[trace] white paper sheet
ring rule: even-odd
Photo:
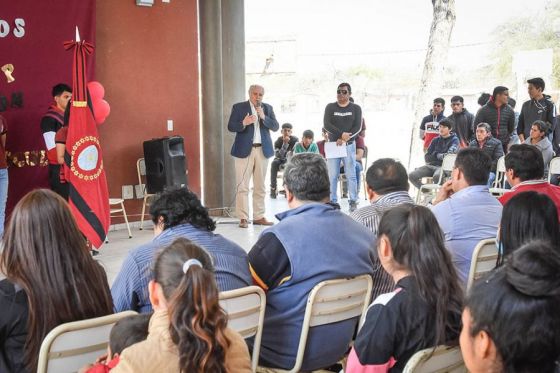
[[[340,146],[338,146],[336,142],[326,142],[325,145],[324,149],[325,151],[325,155],[327,159],[336,158],[345,158],[347,155],[347,148],[346,144],[344,144]]]

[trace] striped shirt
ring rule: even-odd
[[[359,209],[350,214],[350,217],[362,224],[372,231],[377,238],[379,223],[384,212],[400,204],[412,204],[414,203],[407,191],[399,191],[380,196],[382,197],[373,202],[368,206]],[[376,256],[373,278],[373,299],[375,299],[378,295],[391,292],[394,288],[394,282],[392,278],[382,267]]]
[[[353,212],[350,216],[355,220],[366,226],[369,229],[377,236],[378,234],[378,226],[384,212],[398,205],[406,203],[412,204],[414,203],[407,191],[399,191],[380,196],[378,200],[372,202],[370,206],[361,208]]]
[[[148,284],[152,277],[152,267],[157,251],[172,243],[176,239],[182,237],[190,240],[204,248],[211,254],[214,263],[216,280],[219,290],[224,291],[235,289],[251,285],[252,281],[249,269],[247,254],[240,246],[218,234],[214,233],[203,228],[197,228],[190,224],[183,224],[166,229],[149,243],[132,250],[125,259],[120,271],[111,288],[115,312],[121,312],[125,310],[132,310],[143,313],[152,311],[148,293]]]

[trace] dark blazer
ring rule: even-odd
[[[247,114],[251,115],[251,109],[249,100],[244,102],[238,103],[233,105],[228,124],[228,130],[237,133],[231,151],[231,155],[238,158],[246,158],[251,153],[255,128],[254,123],[244,127],[242,122]],[[262,106],[265,116],[264,121],[261,121],[260,130],[263,155],[267,158],[274,156],[274,151],[270,134],[270,130],[275,131],[279,130],[279,124],[275,117],[272,106],[262,102]]]

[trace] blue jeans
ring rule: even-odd
[[[335,158],[327,159],[328,172],[330,183],[330,197],[332,202],[337,202],[337,194],[338,180],[340,172],[340,164],[342,160],[344,163],[344,167],[348,184],[349,196],[349,201],[354,202],[358,200],[357,191],[357,185],[355,160],[356,156],[356,146],[354,141],[352,144],[346,146],[347,152],[347,156],[343,158]]]
[[[7,198],[8,190],[8,171],[5,167],[4,169],[0,169],[0,237],[2,237],[4,232],[5,212]]]

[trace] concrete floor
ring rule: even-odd
[[[153,237],[153,233],[151,221],[145,221],[143,230],[139,230],[139,224],[134,224],[131,228],[133,237],[129,239],[127,230],[125,228],[108,232],[109,243],[104,244],[101,248],[100,254],[95,257],[104,267],[107,273],[109,284],[113,282],[120,269],[122,263],[128,252],[132,249],[150,241]],[[238,228],[238,219],[216,217],[217,225],[216,232],[235,242],[248,252],[258,238],[260,234],[266,227],[249,225],[249,228],[245,229]],[[265,201],[266,207],[266,216],[269,221],[278,222],[274,217],[276,213],[284,211],[288,209],[287,201],[283,196],[279,196],[275,200],[267,197]],[[341,199],[339,202],[343,211],[348,213],[348,199]],[[368,202],[362,196],[359,207],[367,206]]]

